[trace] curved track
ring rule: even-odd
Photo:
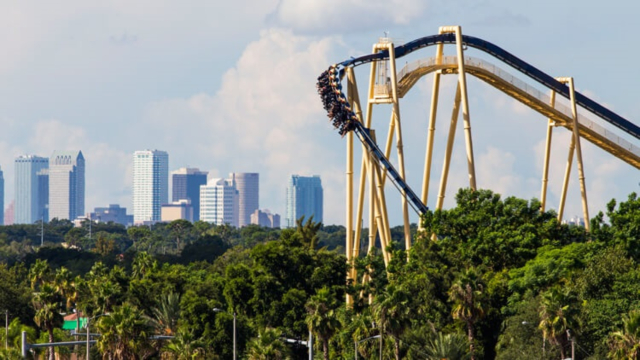
[[[554,78],[496,45],[482,39],[462,34],[462,39],[465,45],[475,48],[493,56],[552,90],[569,99],[570,95],[568,87]],[[637,139],[640,139],[640,127],[576,91],[576,103],[608,122],[619,128]],[[456,40],[454,34],[449,33],[424,37],[400,46],[395,47],[395,57],[400,58],[420,49],[439,44],[454,44]],[[337,64],[341,67],[356,66],[369,63],[378,60],[384,60],[389,58],[388,50],[347,60]]]
[[[470,74],[484,81],[519,101],[548,118],[552,119],[559,125],[571,130],[573,129],[573,120],[570,108],[560,105],[551,106],[547,96],[493,65],[483,60],[469,57],[465,57],[465,71]],[[636,168],[640,169],[640,149],[627,141],[613,134],[585,116],[579,115],[579,130],[580,136]],[[457,56],[446,56],[441,63],[437,64],[435,58],[421,60],[408,64],[399,72],[398,81],[398,93],[400,97],[404,97],[420,78],[432,72],[440,70],[451,73],[457,72]]]

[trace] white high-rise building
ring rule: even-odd
[[[42,169],[47,169],[49,165],[49,159],[42,157],[30,155],[19,156],[15,160],[15,192],[14,196],[15,200],[14,215],[14,224],[31,224],[43,218],[45,209],[40,206],[43,202],[40,198],[38,174]]]
[[[233,184],[233,180],[227,180],[218,178],[209,180],[206,185],[201,185],[200,190],[200,220],[218,225],[228,224],[235,227],[239,225],[238,219],[239,215],[239,193]]]
[[[72,220],[84,215],[85,205],[85,160],[81,151],[54,151],[50,159],[49,175],[49,218],[67,219]]]
[[[251,224],[251,216],[255,211],[259,209],[259,173],[231,173],[230,176],[239,194],[239,227],[243,227],[247,225]]]
[[[134,224],[154,223],[161,220],[161,205],[168,203],[169,185],[169,157],[167,152],[158,150],[145,150],[134,152],[133,197],[133,208]]]

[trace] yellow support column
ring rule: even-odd
[[[572,113],[574,121],[573,126],[573,137],[575,141],[576,156],[578,165],[579,180],[580,186],[585,228],[588,232],[590,229],[590,222],[588,208],[585,177],[583,163],[579,130],[579,122],[575,97],[575,91],[573,78],[572,77],[567,80],[569,80],[570,96],[572,109]]]
[[[575,100],[575,90],[573,80],[570,76],[565,78],[557,78],[558,81],[569,85],[572,113],[574,122],[573,123],[572,135],[566,169],[563,184],[559,209],[558,212],[558,221],[562,221],[566,199],[567,192],[573,158],[574,151],[576,151],[577,155],[579,178],[584,219],[585,223],[585,228],[588,232],[590,229],[587,196],[580,141],[579,128],[579,123],[577,111],[577,106]]]
[[[462,96],[462,104],[465,138],[467,156],[469,183],[471,190],[476,190],[476,179],[472,138],[471,131],[470,117],[468,97],[465,68],[464,63],[464,57],[461,27],[459,26],[454,26],[450,27],[441,27],[441,33],[451,32],[455,32],[458,66],[458,84],[459,84]]]
[[[432,90],[431,104],[429,120],[427,141],[425,159],[425,165],[423,175],[423,183],[421,199],[425,205],[428,201],[429,187],[434,140],[439,94],[439,88],[441,73],[441,71],[435,71],[434,76]],[[443,48],[443,44],[439,43],[437,46],[436,55],[436,65],[442,64]]]
[[[436,210],[441,210],[443,205],[447,185],[448,175],[455,136],[455,134],[459,113],[461,98],[461,94],[460,85],[458,84],[455,97],[447,143],[440,184],[439,193],[436,205]]]
[[[354,247],[355,245],[353,235],[353,160],[353,132],[348,132],[346,136],[347,138],[347,158],[346,179],[347,185],[346,224],[346,253],[349,266],[353,267],[354,257]],[[358,119],[362,122],[362,115],[355,76],[353,68],[349,67],[346,70],[348,85],[348,100],[352,107]],[[349,307],[353,304],[353,299],[351,295],[347,294],[346,300]],[[356,281],[352,270],[348,270],[348,280]]]
[[[362,143],[362,156],[359,188],[355,233],[354,238],[353,259],[357,259],[359,257],[360,243],[362,232],[362,226],[364,207],[364,199],[366,187],[366,179],[367,169],[366,165],[368,156],[366,146]],[[376,62],[374,61],[371,65],[369,83],[367,107],[364,126],[368,128],[371,128],[372,111],[374,96],[374,91],[376,68]],[[352,270],[352,277],[356,279],[356,272],[354,267]],[[372,52],[377,52],[375,44]]]
[[[395,58],[395,50],[392,42],[388,46],[391,82],[393,105],[393,111],[396,125],[395,127],[397,146],[398,163],[399,173],[402,179],[406,181],[406,177],[404,163],[403,142],[402,137],[400,113],[399,100],[397,90],[397,78]],[[405,247],[407,251],[411,248],[411,239],[410,226],[407,197],[404,189],[402,192],[402,202],[404,226]]]
[[[543,168],[542,184],[541,197],[541,212],[544,212],[546,208],[546,198],[548,182],[549,163],[550,157],[552,137],[552,132],[555,122],[550,118],[548,118],[548,123],[546,137],[545,154]],[[552,108],[555,108],[555,97],[556,93],[552,90],[550,94],[550,104]]]

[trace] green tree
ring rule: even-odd
[[[7,342],[9,346],[19,350],[21,346],[21,335],[24,330],[27,334],[27,341],[30,343],[34,343],[37,337],[37,333],[35,329],[29,326],[25,325],[21,323],[19,318],[15,318],[9,323],[8,330],[8,335]],[[5,331],[0,331],[0,344],[4,347],[5,335]],[[2,358],[0,355],[0,359]]]
[[[152,334],[152,330],[140,311],[129,303],[125,303],[120,306],[114,308],[113,312],[98,319],[97,328],[101,335],[97,342],[97,346],[100,352],[104,357],[115,360],[140,359],[144,359],[153,351],[150,345],[148,337]]]
[[[485,313],[485,296],[484,289],[485,285],[479,273],[473,267],[462,272],[452,285],[448,292],[450,301],[453,303],[452,315],[454,319],[463,321],[466,325],[471,359],[475,359],[475,349],[474,345],[475,339],[475,331],[474,326],[477,320],[483,317]]]
[[[392,335],[394,343],[394,353],[396,360],[401,359],[400,348],[400,338],[406,329],[411,325],[412,309],[410,302],[411,294],[401,287],[391,284],[386,287],[385,291],[381,292],[374,298],[373,307],[373,314],[376,321],[381,329],[381,335],[389,334]]]
[[[337,308],[335,299],[329,288],[324,287],[308,300],[305,307],[308,314],[306,318],[306,322],[311,332],[316,335],[321,342],[325,360],[329,360],[329,341],[340,326],[335,309]]]
[[[75,279],[69,270],[64,267],[60,267],[62,268],[57,269],[54,279],[54,286],[56,287],[56,291],[61,295],[65,302],[66,310],[70,311],[75,305],[78,296],[75,283]]]
[[[43,260],[37,259],[35,263],[31,267],[29,271],[29,276],[31,284],[31,288],[35,290],[51,279],[52,272],[47,260]]]
[[[194,336],[193,332],[181,329],[176,334],[174,338],[163,347],[163,359],[172,360],[193,360],[205,358],[206,356],[203,343]]]
[[[175,238],[177,252],[179,253],[181,249],[181,240],[182,242],[193,227],[193,225],[190,221],[182,219],[178,219],[168,223],[168,227],[171,231],[172,236]]]
[[[640,359],[640,310],[635,310],[623,316],[623,326],[622,330],[614,332],[610,335],[608,343],[610,348],[609,357],[616,360],[636,359]]]
[[[427,360],[464,360],[469,359],[470,355],[467,340],[463,334],[456,333],[446,334],[446,335],[441,332],[436,332],[428,342],[426,347],[423,348]]]
[[[544,339],[548,339],[551,343],[558,348],[562,359],[566,358],[566,353],[565,349],[569,341],[567,333],[567,329],[571,331],[575,334],[579,329],[579,310],[575,304],[576,300],[574,294],[568,291],[563,291],[557,286],[543,292],[540,296],[540,320],[539,329],[542,330]]]
[[[296,220],[296,230],[301,236],[304,243],[312,250],[316,249],[319,240],[318,233],[319,229],[322,227],[322,223],[313,221],[313,215],[307,219],[306,224],[304,221],[305,217],[303,216]]]
[[[247,345],[246,357],[250,360],[276,360],[289,359],[291,354],[289,349],[282,339],[282,333],[275,329],[267,328],[259,333],[258,337],[251,339]]]
[[[41,284],[40,291],[34,295],[33,305],[36,311],[34,319],[37,325],[48,333],[49,338],[49,342],[54,342],[54,329],[61,326],[63,322],[63,317],[60,315],[62,298],[53,285],[48,283]],[[53,348],[49,348],[49,360],[54,360],[54,353]]]
[[[152,309],[153,316],[149,318],[151,325],[154,327],[157,334],[172,336],[176,334],[178,322],[180,315],[180,295],[177,293],[170,293],[161,297],[159,306]]]
[[[132,276],[135,278],[143,278],[151,272],[156,270],[158,266],[157,261],[148,253],[143,251],[138,253],[134,259],[132,266]]]
[[[142,241],[148,239],[151,235],[151,230],[146,226],[132,226],[127,229],[127,234],[132,241],[133,241],[133,245],[134,249],[138,250],[138,244]]]

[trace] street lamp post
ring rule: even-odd
[[[5,350],[9,349],[8,348],[8,310],[5,310]]]
[[[357,341],[354,342],[355,350],[355,359],[357,360],[358,358],[358,344],[360,344],[362,342],[367,341],[372,339],[376,339],[380,338],[381,340],[381,335],[379,334],[374,336],[373,336]],[[382,354],[382,346],[380,346],[380,354]]]
[[[233,313],[233,360],[237,360],[236,353],[236,326],[237,316],[235,310]],[[230,313],[228,312],[218,308],[213,308],[214,313],[215,312],[221,312]]]

